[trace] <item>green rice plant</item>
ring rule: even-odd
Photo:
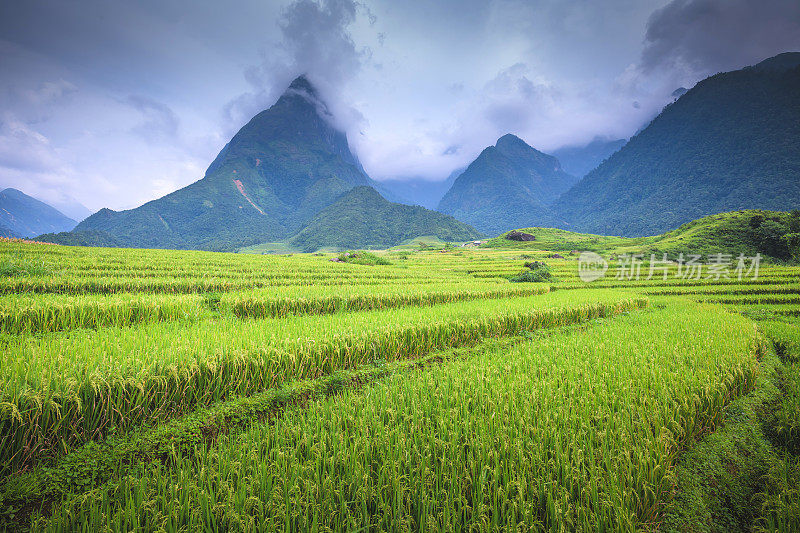
[[[761,517],[757,520],[753,530],[760,533],[775,532],[791,532],[800,530],[800,460],[795,456],[788,456],[786,459],[774,465],[768,472],[765,482],[766,488],[761,505]]]
[[[169,320],[197,320],[201,315],[200,297],[189,295],[159,296],[151,295],[134,295],[128,294],[105,297],[82,296],[42,295],[35,297],[26,296],[0,297],[0,332],[13,335],[63,331],[81,328],[95,329],[110,326],[125,326]]]
[[[800,362],[800,321],[793,319],[787,319],[783,320],[767,322],[759,325],[773,343],[777,354],[783,361],[791,365]]]
[[[50,270],[46,267],[44,263],[19,257],[5,257],[0,260],[0,278],[4,278],[26,276],[41,276],[49,274]]]
[[[780,360],[768,351],[760,357],[755,387],[746,394],[742,394],[725,407],[722,424],[716,429],[688,442],[679,455],[674,470],[674,497],[670,499],[659,513],[658,519],[646,529],[664,531],[692,531],[697,533],[738,532],[751,531],[754,523],[761,513],[762,492],[765,488],[765,479],[770,468],[781,460],[764,431],[763,415],[781,393],[774,383]]]
[[[759,313],[766,316],[777,317],[796,317],[800,316],[800,307],[796,304],[760,304],[756,305],[750,304],[727,304],[726,307],[736,312],[750,316],[754,316],[754,313]]]
[[[794,364],[783,368],[780,374],[780,385],[782,393],[779,403],[775,406],[768,423],[772,434],[777,442],[790,453],[796,456],[800,453],[800,365]]]
[[[176,278],[113,278],[69,277],[0,279],[0,295],[21,294],[38,294],[45,293],[81,295],[86,294],[107,294],[128,293],[189,294],[194,293],[227,292],[266,287],[304,284],[311,285],[330,285],[334,286],[404,284],[414,283],[421,284],[442,282],[438,278],[417,279],[392,275],[381,277],[361,277],[336,274],[325,276],[291,276],[255,279],[229,280],[225,279],[197,278],[184,279]]]
[[[134,469],[138,463],[162,460],[174,454],[178,449],[190,452],[198,445],[211,445],[220,434],[244,430],[256,420],[272,419],[280,415],[284,409],[338,393],[348,387],[362,387],[397,372],[412,371],[464,357],[473,357],[482,352],[512,346],[522,341],[522,337],[509,337],[501,339],[491,339],[474,346],[437,351],[420,359],[397,361],[388,363],[363,365],[351,370],[342,370],[318,379],[297,381],[246,397],[240,397],[220,402],[158,425],[147,427],[98,442],[91,442],[62,458],[53,466],[35,468],[0,481],[0,530],[17,529],[26,524],[32,501],[54,501],[69,497],[89,486],[95,486],[113,479],[129,469]]]
[[[222,297],[221,304],[231,310],[236,317],[262,318],[306,314],[324,314],[342,311],[356,311],[380,309],[407,306],[435,305],[460,301],[527,296],[549,292],[549,286],[537,287],[520,287],[507,284],[494,283],[462,284],[424,285],[409,286],[403,285],[374,288],[370,287],[361,290],[336,288],[332,290],[319,287],[311,287],[301,291],[296,286],[284,291],[268,290],[230,293]]]
[[[788,319],[779,321],[775,320],[759,324],[761,328],[772,342],[776,353],[784,364],[778,371],[778,382],[781,392],[779,399],[771,409],[766,422],[770,435],[777,443],[791,454],[796,455],[800,454],[800,321]]]
[[[223,436],[216,447],[174,453],[166,464],[131,470],[129,475],[104,487],[77,495],[58,508],[50,521],[39,521],[34,529],[60,531],[72,529],[211,530],[551,530],[633,531],[652,521],[672,492],[672,466],[681,443],[714,427],[730,399],[752,388],[761,342],[754,328],[744,319],[714,306],[676,303],[668,308],[616,319],[580,335],[560,334],[515,348],[496,351],[415,374],[394,375],[363,393],[349,390],[304,409],[291,410],[271,424],[257,424],[241,435]]]
[[[788,278],[782,277],[770,278],[761,276],[757,279],[730,280],[686,279],[678,279],[670,278],[665,281],[661,278],[647,280],[645,275],[642,279],[634,280],[603,279],[589,283],[562,278],[559,288],[564,290],[581,289],[591,286],[597,288],[614,288],[641,289],[651,293],[676,294],[682,292],[694,292],[699,289],[706,290],[715,290],[724,287],[733,287],[750,286],[754,287],[756,292],[768,292],[771,286],[778,285],[797,284],[797,278]]]
[[[548,292],[548,286],[522,288],[503,283],[461,283],[412,285],[387,284],[378,287],[363,285],[348,288],[325,286],[287,286],[228,293],[207,293],[200,295],[159,295],[139,294],[87,295],[83,296],[46,294],[32,295],[0,296],[0,333],[15,334],[30,334],[86,328],[94,329],[111,326],[128,326],[159,321],[189,319],[195,320],[203,314],[203,306],[213,311],[231,312],[238,317],[276,317],[288,315],[315,314],[388,308],[413,305],[427,305],[485,298],[496,298],[533,295]]]
[[[705,302],[713,302],[722,304],[745,305],[767,305],[771,304],[792,305],[800,304],[800,295],[796,294],[760,294],[730,295],[717,293],[713,295],[708,295],[692,296],[692,299]]]
[[[641,289],[645,294],[664,295],[770,295],[777,294],[796,295],[800,294],[800,285],[796,284],[760,284],[748,285],[725,284],[721,285],[707,285],[701,286],[673,287],[665,288],[662,286],[654,286]]]
[[[251,288],[298,284],[321,285],[381,284],[402,282],[425,283],[463,278],[462,274],[443,270],[410,272],[407,268],[364,269],[361,265],[330,262],[327,258],[304,255],[276,257],[223,254],[216,253],[156,250],[128,250],[92,249],[0,243],[0,262],[22,262],[29,264],[43,265],[44,270],[23,270],[10,277],[0,277],[0,294],[40,293],[85,294],[109,294],[125,292],[182,293],[224,292]]]
[[[433,307],[414,307],[357,313],[258,320],[218,319],[185,327],[170,323],[151,324],[132,330],[109,328],[74,336],[20,338],[8,345],[0,360],[3,371],[0,392],[0,458],[6,469],[16,469],[45,457],[61,454],[78,444],[116,430],[125,430],[147,421],[159,421],[233,395],[245,395],[295,379],[313,378],[374,360],[392,360],[417,357],[435,349],[473,344],[484,338],[515,335],[525,330],[569,324],[618,313],[647,305],[647,299],[627,297],[627,293],[595,291],[590,296],[574,291],[518,298],[451,303]]]

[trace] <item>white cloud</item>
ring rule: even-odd
[[[60,168],[62,163],[51,145],[49,139],[17,119],[8,112],[0,122],[0,168],[36,172],[52,171]]]

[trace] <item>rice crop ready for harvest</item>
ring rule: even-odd
[[[272,424],[259,424],[242,434],[223,437],[217,446],[173,457],[168,464],[137,472],[64,504],[48,525],[54,530],[95,529],[336,530],[468,530],[633,531],[652,520],[671,489],[671,470],[679,444],[717,424],[726,403],[753,386],[761,340],[751,322],[713,306],[676,302],[664,308],[607,321],[582,333],[560,334],[420,372],[399,374],[363,391],[352,391],[287,413]]]
[[[11,468],[104,434],[112,428],[126,429],[148,420],[160,420],[232,395],[247,394],[294,379],[315,377],[370,361],[416,357],[435,349],[474,343],[484,338],[519,334],[527,330],[574,323],[621,312],[646,305],[648,300],[617,291],[594,291],[588,301],[578,290],[527,297],[450,303],[434,307],[414,307],[329,315],[257,320],[219,319],[186,326],[174,323],[151,324],[134,329],[107,328],[78,335],[53,335],[40,338],[21,337],[8,343],[0,361],[2,367],[0,429],[0,459]]]

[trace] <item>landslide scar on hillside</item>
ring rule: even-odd
[[[237,179],[232,180],[239,191],[250,204],[263,215],[266,215],[262,209],[254,203],[246,193],[244,189],[243,185],[241,181]]]

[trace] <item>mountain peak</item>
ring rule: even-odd
[[[348,195],[355,197],[361,197],[370,199],[375,200],[381,202],[389,202],[384,199],[376,189],[368,185],[360,185],[351,189],[347,192],[343,194]]]
[[[101,211],[83,221],[75,232],[105,231],[112,243],[123,241],[126,246],[230,250],[263,242],[272,242],[292,235],[345,192],[356,186],[373,184],[349,147],[345,132],[335,123],[324,102],[306,76],[298,76],[287,88],[275,104],[257,114],[236,133],[215,158],[202,179],[171,194],[124,213]]]
[[[540,151],[526,143],[524,140],[512,134],[507,134],[499,138],[494,148],[502,155],[516,161],[523,159],[528,160],[529,163],[535,161],[540,166],[539,171],[545,173],[551,170],[560,171],[560,164],[557,159]]]
[[[303,92],[307,93],[312,96],[316,98],[317,96],[317,92],[315,88],[308,79],[305,74],[303,74],[294,79],[288,87],[287,91],[291,90]]]
[[[515,135],[511,134],[506,134],[498,139],[496,143],[495,148],[502,154],[507,157],[515,158],[522,157],[531,157],[538,158],[543,163],[549,166],[557,163],[553,157],[543,153],[528,144],[523,140]]]
[[[332,118],[331,113],[325,101],[320,95],[316,88],[304,74],[295,78],[280,97],[278,104],[285,103],[302,101],[306,105],[310,105],[314,107],[319,115],[329,120]]]
[[[498,234],[512,227],[551,226],[561,222],[547,206],[577,181],[574,177],[563,172],[556,158],[538,151],[513,134],[507,134],[498,139],[496,145],[487,147],[481,153],[456,180],[440,202],[438,209],[489,234]]]
[[[495,146],[499,148],[503,146],[523,145],[528,146],[522,139],[513,134],[509,133],[509,134],[504,135],[498,139]]]

